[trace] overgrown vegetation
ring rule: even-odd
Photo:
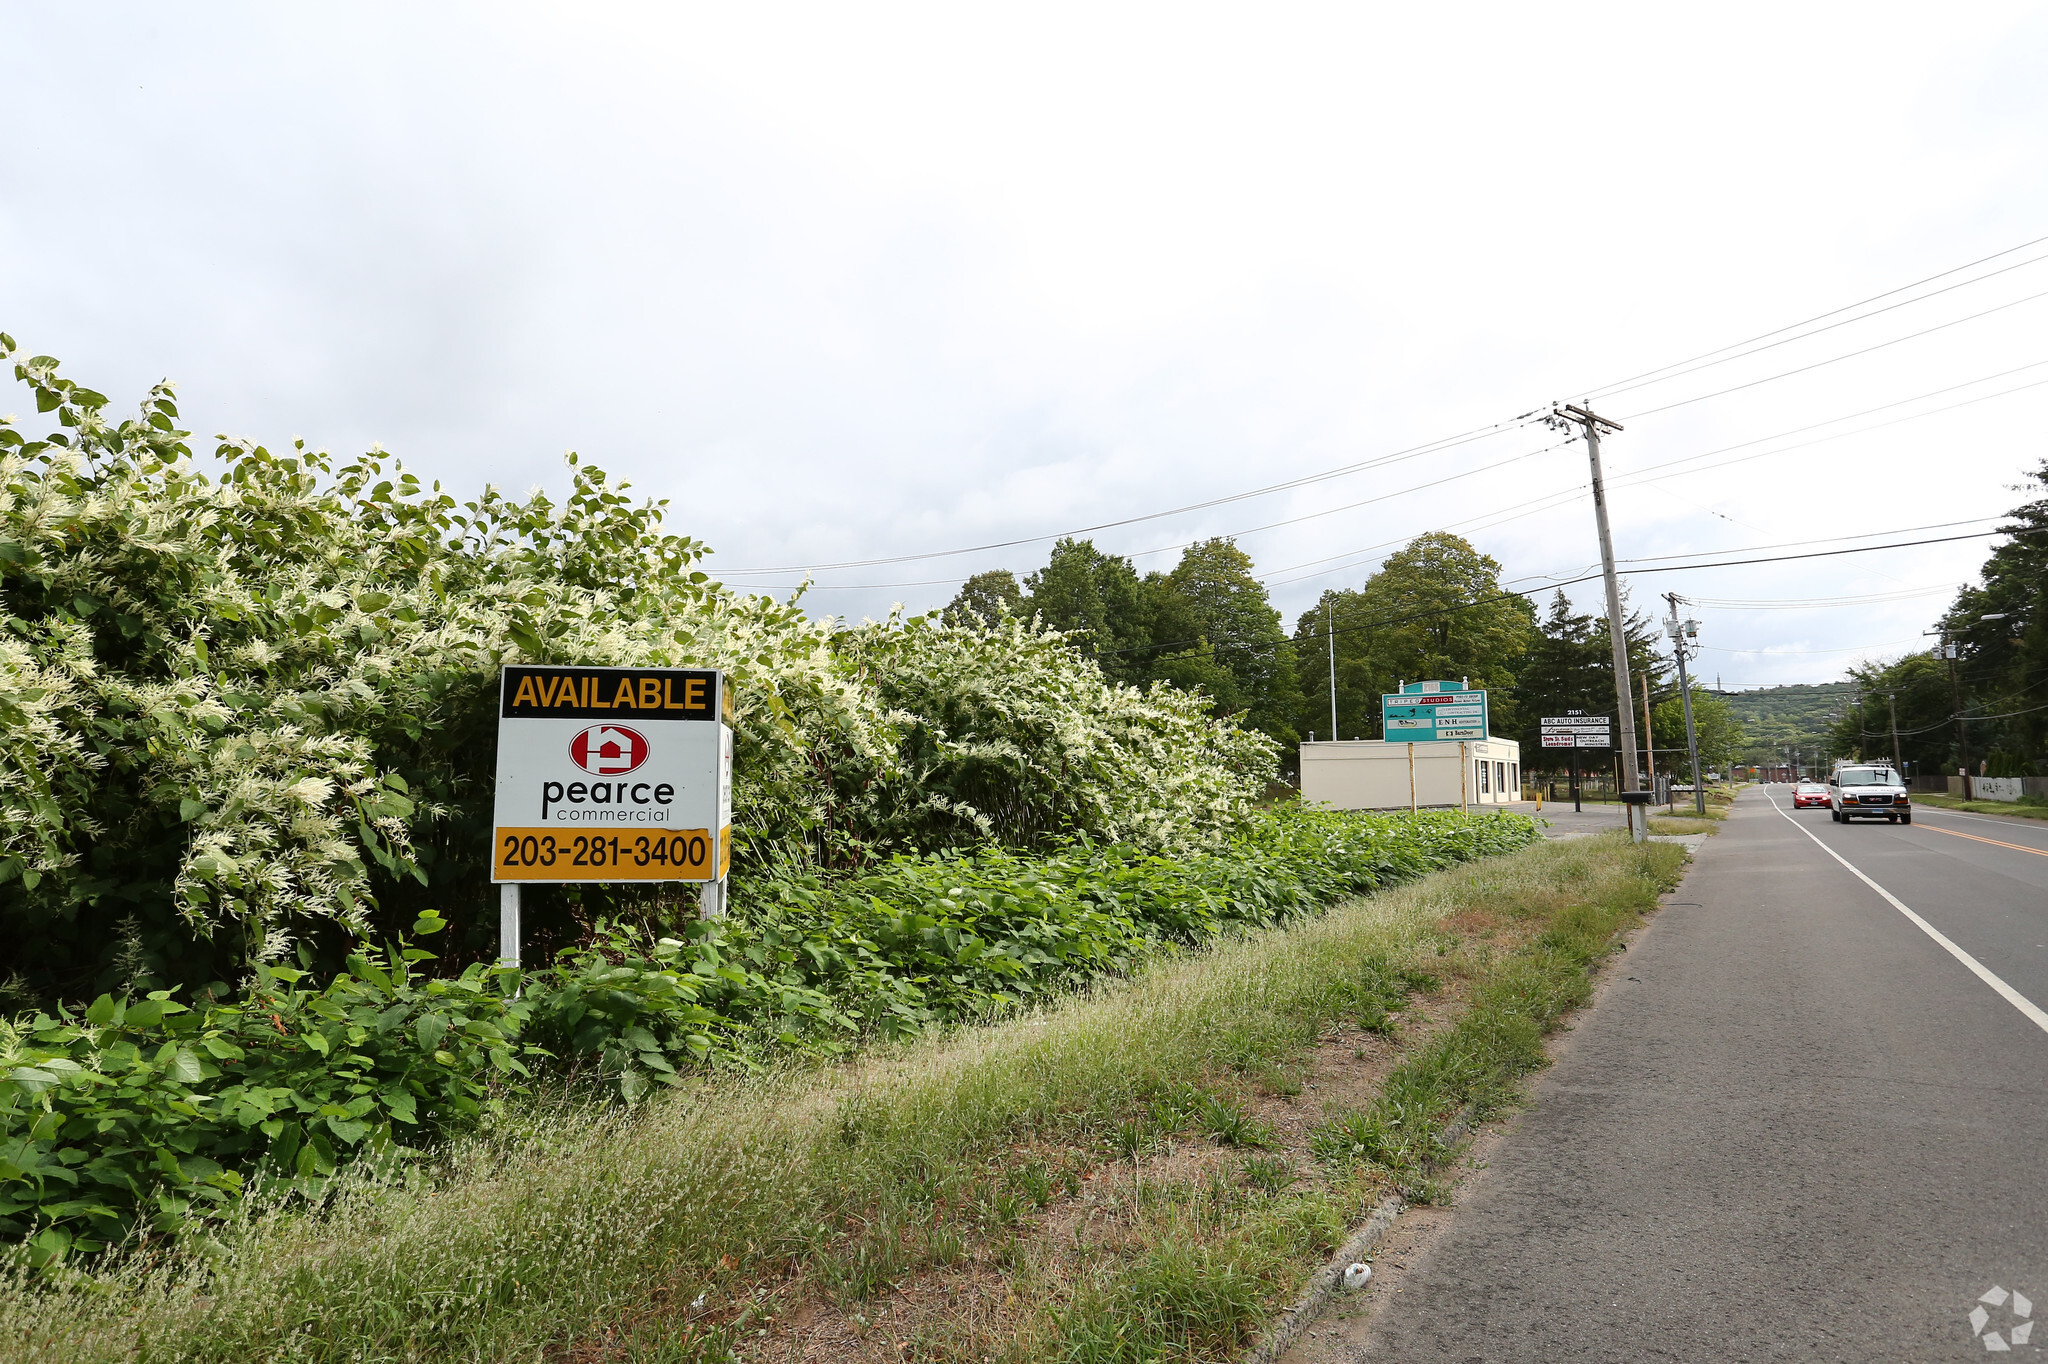
[[[782,1053],[833,1053],[862,1038],[905,1038],[938,1026],[999,1015],[1105,976],[1128,974],[1169,948],[1210,943],[1227,931],[1297,921],[1336,900],[1527,844],[1534,827],[1522,817],[1435,814],[1416,819],[1317,813],[1290,806],[1266,811],[1217,851],[1170,860],[1130,846],[1073,845],[1046,857],[999,850],[900,858],[855,878],[787,876],[760,882],[754,913],[726,922],[697,922],[661,940],[617,926],[533,974],[473,966],[453,980],[418,978],[424,950],[361,948],[324,987],[299,968],[260,964],[246,994],[182,1005],[160,990],[139,1001],[104,996],[79,1015],[62,1009],[4,1026],[0,1048],[0,1237],[25,1238],[35,1263],[149,1234],[174,1236],[209,1227],[246,1188],[309,1196],[352,1159],[402,1164],[514,1099],[532,1098],[534,1072],[593,1081],[631,1101],[708,1063],[755,1069]],[[431,911],[413,927],[430,934],[444,925]]]
[[[842,873],[907,852],[999,844],[1026,850],[1077,836],[1168,854],[1208,849],[1240,822],[1274,768],[1274,745],[1173,686],[1115,686],[1057,635],[1013,622],[959,629],[921,618],[855,626],[808,619],[796,605],[728,593],[696,567],[705,547],[662,528],[663,505],[639,502],[573,455],[569,496],[510,498],[491,487],[465,502],[378,454],[341,464],[299,443],[281,453],[233,439],[196,461],[168,384],[156,386],[127,421],[41,355],[13,367],[52,429],[37,438],[0,421],[0,920],[13,999],[45,1004],[238,980],[247,962],[290,962],[303,942],[330,972],[360,943],[400,932],[425,908],[447,917],[456,959],[480,960],[492,940],[486,864],[497,676],[511,662],[710,666],[732,676],[738,711],[735,798],[741,887],[769,870]],[[527,921],[541,945],[584,941],[599,916],[674,925],[687,911],[656,892],[593,887],[530,892]]]
[[[1158,961],[1132,979],[1008,1022],[914,1043],[840,1067],[696,1081],[688,1093],[631,1108],[517,1108],[500,1127],[451,1148],[430,1179],[359,1170],[328,1185],[317,1212],[250,1201],[204,1248],[167,1249],[9,1289],[0,1299],[0,1331],[24,1360],[377,1359],[534,1357],[725,1359],[740,1345],[753,1358],[796,1309],[823,1310],[850,1332],[848,1353],[932,1358],[1107,1359],[1213,1356],[1239,1348],[1381,1191],[1423,1181],[1456,1112],[1503,1102],[1540,1056],[1535,1039],[1588,989],[1585,969],[1676,870],[1678,849],[1602,838],[1538,845],[1355,902],[1336,913]],[[1259,1075],[1300,1065],[1323,1043],[1378,1036],[1414,992],[1439,985],[1469,1002],[1446,1031],[1424,1029],[1378,1100],[1330,1120],[1370,1138],[1303,1165],[1247,1107]],[[949,1287],[928,1315],[869,1336],[895,1301],[932,1276]],[[1188,1168],[1165,1149],[1180,1141],[1216,1155]]]

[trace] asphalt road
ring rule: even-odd
[[[2023,1292],[2040,1324],[2011,1357],[2040,1357],[2048,1335],[2048,1031],[1817,844],[1832,848],[2032,1006],[2048,1007],[2048,825],[1919,809],[1913,826],[1832,823],[1823,809],[1781,816],[1763,791],[1746,792],[1675,894],[1617,967],[1620,975],[1572,1038],[1426,1255],[1403,1271],[1401,1293],[1374,1314],[1360,1359],[1409,1361],[1934,1360],[1984,1357],[1986,1335],[2019,1325],[2013,1298],[1990,1306],[1980,1335],[1968,1315],[1992,1286]],[[1768,791],[1791,814],[1787,788]]]

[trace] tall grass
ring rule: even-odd
[[[252,1211],[209,1246],[130,1258],[38,1286],[24,1279],[0,1286],[0,1339],[22,1361],[178,1360],[494,1360],[536,1358],[610,1325],[701,1311],[730,1322],[731,1286],[768,1271],[800,1269],[856,1298],[909,1262],[944,1262],[945,1221],[933,1212],[992,1197],[989,1173],[1017,1142],[1099,1134],[1158,1094],[1229,1064],[1242,1068],[1302,1051],[1324,1028],[1381,998],[1383,965],[1429,953],[1447,915],[1466,911],[1565,922],[1576,905],[1646,904],[1679,857],[1675,848],[1582,838],[1450,870],[1348,905],[1305,925],[1244,936],[1015,1021],[891,1049],[840,1067],[704,1083],[631,1112],[563,1104],[455,1148],[433,1178],[402,1183],[359,1174],[314,1214]],[[1189,1248],[1133,1268],[1130,1286],[1168,1338],[1213,1315],[1242,1321],[1242,1284]],[[1076,1305],[1075,1339],[1087,1334],[1087,1302]]]

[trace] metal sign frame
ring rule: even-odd
[[[703,669],[511,665],[502,672],[492,843],[492,882],[503,884],[567,884],[621,882],[720,882],[731,865],[732,704],[721,672]]]
[[[1578,711],[1569,711],[1566,715],[1542,717],[1539,726],[1541,746],[1546,749],[1563,748],[1612,748],[1614,743],[1612,718],[1605,715],[1591,715]]]

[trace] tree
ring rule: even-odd
[[[1701,763],[1708,771],[1724,770],[1739,756],[1746,740],[1741,725],[1728,703],[1695,682],[1692,688],[1694,727]],[[1660,766],[1692,776],[1684,716],[1684,697],[1675,693],[1652,708],[1657,749],[1674,751]]]
[[[1300,739],[1293,723],[1300,701],[1293,650],[1283,630],[1279,614],[1270,604],[1265,587],[1253,574],[1251,558],[1225,537],[1190,545],[1173,571],[1162,580],[1147,579],[1162,618],[1183,613],[1194,622],[1214,664],[1209,681],[1219,713],[1246,712],[1246,724],[1291,747]],[[1162,656],[1158,672],[1165,673],[1172,660]]]
[[[1524,750],[1524,769],[1543,769],[1546,759],[1568,761],[1568,754],[1545,754],[1541,747],[1540,718],[1580,710],[1592,715],[1612,715],[1615,707],[1611,654],[1593,616],[1575,613],[1562,590],[1556,593],[1521,672],[1518,713],[1523,721],[1515,733]],[[1606,757],[1606,750],[1581,754],[1582,764]]]
[[[1958,762],[1953,702],[1947,664],[1924,651],[1887,664],[1865,664],[1848,670],[1857,690],[1853,696],[1843,698],[1844,711],[1828,730],[1828,747],[1833,754],[1872,759],[1892,759],[1892,721],[1896,713],[1899,756],[1913,772],[1952,772]]]
[[[2048,758],[2048,710],[2039,709],[2048,683],[2048,496],[2040,496],[2012,510],[2010,521],[1999,529],[2013,538],[1991,552],[1981,572],[1981,584],[1963,589],[1944,618],[1960,648],[1959,668],[1971,759],[1987,759],[2005,769],[2034,774]],[[2048,492],[2048,460],[2027,475],[2021,490]]]
[[[1022,615],[1023,595],[1015,575],[1005,568],[978,573],[967,579],[942,613],[942,619],[951,626],[992,626],[1007,616]]]
[[[1605,615],[1577,614],[1561,590],[1555,596],[1520,673],[1515,714],[1519,722],[1515,732],[1524,749],[1524,769],[1562,768],[1570,760],[1562,750],[1545,754],[1541,747],[1540,721],[1543,716],[1560,715],[1575,709],[1615,718],[1617,742],[1620,733],[1611,649]],[[1650,620],[1633,611],[1624,616],[1632,683],[1638,698],[1646,677],[1653,692],[1661,690],[1668,664],[1656,653],[1656,632]],[[1612,759],[1613,749],[1580,751],[1581,766],[1604,764]],[[1639,698],[1631,708],[1638,730],[1642,722]]]
[[[1035,613],[1046,626],[1074,635],[1074,643],[1097,661],[1111,680],[1135,683],[1146,680],[1145,648],[1153,642],[1153,603],[1129,558],[1101,553],[1090,541],[1065,538],[1056,542],[1046,566],[1026,577],[1024,585],[1028,595],[1019,614]]]
[[[1538,634],[1534,611],[1525,598],[1500,591],[1499,563],[1456,535],[1432,531],[1387,558],[1358,594],[1328,593],[1339,656],[1339,733],[1379,734],[1378,697],[1406,681],[1464,679],[1473,687],[1489,689],[1496,732],[1512,732],[1519,719],[1514,687],[1523,660]],[[1298,619],[1296,630],[1305,726],[1313,724],[1312,714],[1328,715],[1329,686],[1321,604]]]

